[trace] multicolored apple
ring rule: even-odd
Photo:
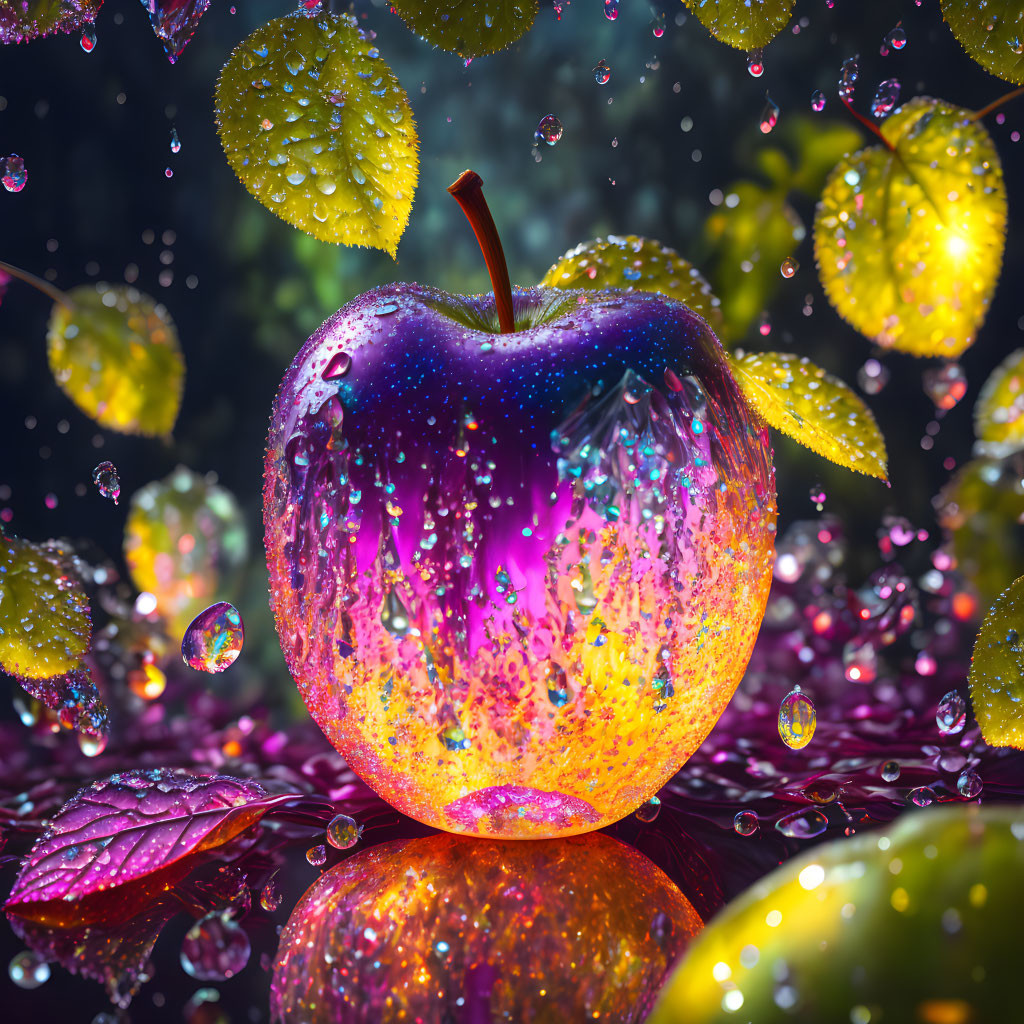
[[[265,463],[264,517],[272,599],[285,658],[315,721],[363,779],[403,813],[450,831],[511,839],[589,832],[624,816],[659,789],[696,750],[723,711],[741,677],[762,617],[771,575],[776,509],[772,456],[766,430],[742,398],[717,340],[704,320],[680,303],[656,294],[509,287],[503,255],[475,174],[467,171],[452,188],[478,233],[496,293],[465,298],[411,283],[374,289],[341,308],[308,340],[286,373],[274,406]]]

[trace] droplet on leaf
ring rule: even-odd
[[[939,703],[936,712],[936,724],[941,734],[946,735],[957,734],[963,730],[966,719],[966,702],[957,690],[952,690],[945,694]]]

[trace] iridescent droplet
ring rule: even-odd
[[[882,779],[887,782],[894,782],[898,780],[901,772],[901,768],[898,762],[894,761],[887,761],[882,765],[881,772]]]
[[[542,142],[550,146],[556,145],[561,138],[563,133],[563,124],[555,115],[549,114],[543,117],[539,122],[535,131],[535,139],[538,143]]]
[[[871,113],[877,118],[887,117],[892,111],[898,102],[901,86],[897,78],[883,80],[878,86],[871,104]]]
[[[307,862],[314,867],[319,867],[325,865],[327,858],[327,853],[325,844],[318,844],[308,849],[306,853]]]
[[[350,816],[343,814],[337,814],[329,823],[326,829],[326,837],[329,843],[335,848],[341,850],[352,848],[359,841],[363,826]]]
[[[604,0],[604,14],[607,20],[612,21],[617,20],[618,14],[619,0]]]
[[[887,46],[894,50],[899,51],[903,49],[906,45],[907,39],[906,34],[900,21],[888,34],[885,41]]]
[[[975,799],[981,794],[983,787],[983,783],[981,778],[977,771],[973,769],[966,769],[960,775],[957,781],[957,788],[962,797],[969,799]]]
[[[802,749],[812,740],[816,726],[816,712],[813,702],[799,690],[793,690],[780,703],[778,718],[778,728],[780,736],[785,744],[792,749]]]
[[[755,812],[748,810],[741,810],[734,815],[733,824],[734,831],[742,836],[749,836],[755,833],[759,827],[759,819]]]
[[[763,49],[758,49],[748,53],[747,64],[747,69],[749,74],[755,78],[760,78],[764,73],[765,67],[763,61]]]
[[[184,662],[193,669],[210,673],[224,672],[237,658],[244,644],[244,627],[240,614],[234,606],[226,602],[219,602],[212,605],[195,617],[187,628],[182,640],[181,650]]]
[[[6,190],[13,193],[19,192],[26,186],[28,177],[24,159],[16,154],[11,154],[0,162],[0,178]]]
[[[103,497],[111,499],[117,505],[121,488],[118,472],[114,464],[108,461],[103,461],[94,468],[92,475],[93,482]]]
[[[928,806],[935,801],[935,792],[929,787],[925,786],[923,787],[918,787],[910,791],[908,795],[909,800],[917,806],[922,807]]]
[[[282,903],[283,896],[276,884],[275,876],[272,876],[265,884],[261,890],[260,899],[260,904],[263,910],[269,912],[277,911]]]
[[[854,90],[854,86],[859,76],[859,61],[857,56],[844,60],[841,67],[840,78],[838,84],[840,98],[848,99],[852,97]]]
[[[776,830],[789,838],[807,839],[819,836],[828,828],[828,822],[826,816],[816,808],[806,807],[784,816],[774,823]]]
[[[659,814],[661,809],[661,801],[657,796],[653,796],[638,808],[635,813],[638,820],[642,822],[649,823],[655,821]]]
[[[952,735],[963,731],[966,719],[966,702],[957,690],[952,690],[945,694],[939,703],[936,712],[936,723],[940,733],[944,735]]]
[[[597,84],[602,85],[607,84],[610,79],[611,72],[611,68],[603,58],[598,63],[593,70],[594,77]]]
[[[780,274],[785,279],[791,279],[795,274],[799,268],[799,263],[795,258],[788,256],[782,260],[780,267]]]
[[[938,410],[948,411],[954,408],[966,394],[968,387],[967,376],[962,366],[954,362],[948,362],[939,367],[925,370],[922,376],[923,389]]]
[[[172,127],[170,141],[170,149],[173,154],[179,153],[181,149],[181,143],[177,132],[175,128]]]
[[[815,90],[812,94],[810,103],[812,111],[816,112],[820,112],[824,110],[826,103],[826,97],[822,90]]]
[[[327,381],[340,379],[348,373],[352,364],[352,360],[350,354],[343,352],[337,352],[329,361],[321,375],[321,379]]]
[[[250,941],[246,933],[234,919],[230,911],[223,912],[218,910],[210,913],[193,924],[186,934],[180,952],[180,964],[187,974],[199,981],[223,981],[232,977],[242,970],[248,963],[251,951]]]
[[[84,733],[78,733],[78,740],[80,749],[86,757],[96,757],[103,753],[107,746],[108,742],[108,737],[103,734],[92,735]]]
[[[780,110],[779,106],[771,99],[770,95],[766,91],[765,98],[766,102],[761,114],[759,124],[759,128],[762,134],[767,134],[771,132],[778,122]]]
[[[13,957],[9,964],[9,975],[14,984],[23,989],[29,990],[37,988],[46,982],[50,976],[50,967],[46,960],[34,951],[24,950]]]
[[[83,29],[82,35],[80,39],[80,45],[82,50],[87,53],[93,52],[97,44],[97,35],[95,27],[92,23],[87,23]]]

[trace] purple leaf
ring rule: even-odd
[[[169,60],[173,64],[184,50],[191,38],[202,16],[208,8],[210,0],[142,0],[143,6],[148,10],[154,31],[163,44]]]
[[[169,899],[152,903],[129,921],[116,925],[98,924],[68,929],[57,929],[12,915],[10,921],[14,931],[28,947],[51,962],[58,963],[70,972],[102,983],[111,1001],[121,1008],[126,1008],[143,981],[143,970],[162,929],[182,907],[175,901]]]
[[[69,728],[74,728],[98,743],[101,749],[105,744],[109,729],[108,711],[99,694],[88,667],[83,664],[80,668],[61,676],[49,679],[18,678],[18,682],[28,694],[58,714],[61,723]]]
[[[52,926],[66,928],[124,921],[139,913],[147,900],[184,878],[196,864],[198,855],[225,844],[259,821],[271,808],[303,798],[304,794],[290,793],[271,796],[255,781],[219,775],[198,776],[171,769],[121,772],[81,790],[58,813],[26,859],[5,906],[6,912]]]

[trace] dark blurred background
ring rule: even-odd
[[[736,180],[757,178],[758,151],[782,144],[800,119],[851,124],[834,92],[840,63],[857,53],[862,60],[857,105],[865,112],[879,80],[897,77],[905,99],[923,93],[977,109],[1011,88],[972,63],[943,24],[938,3],[799,0],[794,19],[766,51],[763,78],[748,75],[745,55],[715,41],[679,2],[622,0],[614,23],[604,18],[601,0],[573,0],[557,13],[543,0],[533,29],[513,50],[469,64],[417,40],[382,1],[354,6],[409,95],[420,134],[421,174],[412,217],[394,262],[382,252],[322,245],[284,224],[250,197],[231,173],[216,138],[212,97],[219,68],[243,36],[290,6],[270,0],[215,0],[178,63],[170,66],[138,0],[106,0],[97,22],[98,46],[86,54],[74,35],[0,49],[0,155],[20,153],[30,176],[22,193],[0,192],[0,258],[68,287],[92,280],[131,281],[167,305],[178,327],[187,365],[184,402],[171,443],[120,436],[97,428],[56,388],[45,362],[46,299],[13,281],[0,309],[0,509],[10,509],[7,529],[31,539],[89,537],[111,557],[119,557],[127,501],[135,490],[182,463],[199,472],[215,471],[245,510],[251,534],[251,563],[240,605],[248,627],[247,656],[261,665],[268,703],[288,702],[295,691],[281,660],[267,607],[260,524],[261,450],[276,384],[301,343],[333,311],[367,287],[396,280],[420,281],[458,292],[484,291],[489,283],[473,237],[445,187],[468,165],[481,172],[515,282],[533,284],[566,249],[597,234],[634,233],[656,237],[710,272],[716,259],[703,224]],[[1024,146],[1010,134],[1024,129],[1024,100],[987,119],[1003,161],[1011,209],[1004,275],[978,343],[961,359],[970,384],[966,399],[944,417],[929,451],[920,444],[937,412],[920,384],[927,361],[883,355],[892,380],[869,401],[889,442],[891,487],[832,467],[785,439],[775,440],[782,525],[814,512],[809,493],[823,483],[829,511],[845,520],[859,572],[875,566],[874,531],[887,510],[934,529],[931,497],[971,450],[971,406],[988,372],[1022,340],[1024,313],[1016,283],[1024,256],[1018,209]],[[853,384],[873,347],[837,317],[818,285],[811,248],[812,196],[794,192],[789,199],[809,231],[793,254],[802,266],[791,281],[775,275],[765,306],[773,327],[766,338],[750,323],[745,344],[799,352]],[[117,509],[91,486],[92,468],[104,458],[118,465],[124,495]],[[555,148],[533,146],[535,124],[549,112],[564,122],[564,136]],[[765,137],[758,128],[767,90],[782,112],[775,132]],[[878,49],[901,18],[908,45],[883,57]],[[603,58],[613,69],[608,85],[596,85],[592,69]],[[829,97],[824,114],[810,114],[810,96],[818,88]],[[743,275],[739,266],[717,270],[720,281]],[[651,31],[655,14],[664,14],[664,36]],[[169,150],[172,127],[181,139],[180,153]]]

